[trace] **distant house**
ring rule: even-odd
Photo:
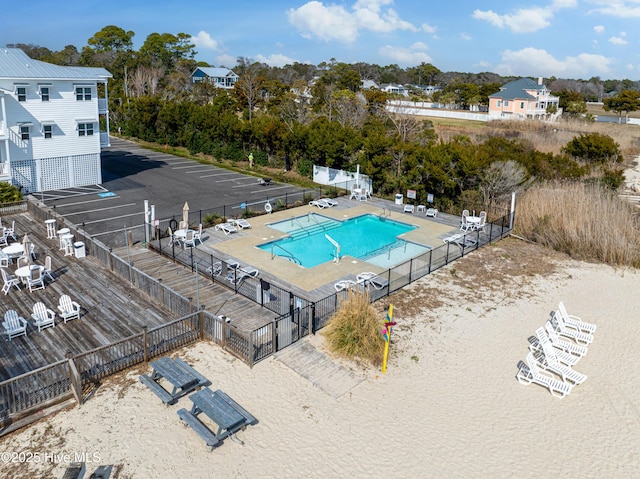
[[[408,97],[409,96],[409,92],[404,86],[396,84],[382,84],[381,89],[383,91],[388,92],[386,93],[400,94],[400,95]]]
[[[110,146],[107,94],[107,81],[113,76],[104,68],[96,68],[56,65],[32,59],[21,50],[12,48],[0,48],[0,180],[22,187],[24,193],[98,184],[102,183],[100,148]]]
[[[204,67],[197,67],[191,75],[193,83],[198,83],[202,81],[212,82],[216,87],[226,89],[233,89],[235,84],[239,80],[239,76],[234,73],[233,71],[226,68]]]
[[[551,105],[555,105],[557,112],[560,113],[559,102],[559,97],[552,96],[550,92],[543,83],[542,78],[539,78],[537,82],[529,78],[523,78],[506,84],[501,87],[500,91],[489,96],[489,105],[488,116],[492,119],[509,119],[544,118],[549,116],[547,112],[547,107]]]
[[[362,80],[361,85],[361,89],[364,90],[373,89],[379,89],[378,85],[375,81],[371,80]]]

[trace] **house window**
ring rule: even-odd
[[[75,88],[76,96],[76,100],[79,101],[90,101],[91,99],[91,87],[77,87]]]
[[[52,138],[52,125],[43,125],[42,127],[42,131],[45,139],[49,139]]]
[[[19,102],[26,102],[27,96],[27,91],[26,87],[16,87],[16,94]]]
[[[501,100],[497,100],[497,107],[501,107]]]
[[[524,109],[525,107],[525,103],[523,102],[521,102],[520,107],[520,109]]]
[[[40,92],[41,100],[44,102],[48,102],[50,99],[50,92],[49,87],[41,86],[40,88]]]
[[[92,123],[79,123],[78,126],[78,132],[79,136],[92,136],[94,132],[94,124]]]
[[[21,139],[24,141],[28,141],[30,138],[30,130],[29,126],[24,126],[24,125],[19,127]]]
[[[504,106],[507,107],[509,106],[509,101],[505,100],[504,102]]]

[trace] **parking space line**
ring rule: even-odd
[[[256,182],[257,181],[251,181],[251,183],[236,185],[230,186],[233,188],[245,188],[255,186]]]
[[[141,211],[136,213],[124,215],[113,217],[105,218],[97,220],[83,222],[84,225],[98,223],[106,222],[112,220],[123,218],[127,217],[136,216],[144,217],[144,213],[145,212]]]
[[[197,173],[208,172],[212,171],[211,166],[210,168],[202,170],[196,170],[184,172],[187,174]],[[215,171],[215,170],[216,169],[212,170]]]
[[[236,181],[244,179],[244,177],[239,176],[235,178],[232,178],[228,179],[220,180],[215,181],[215,183],[220,183],[225,182]]]
[[[121,197],[117,196],[110,196],[112,197],[98,198],[100,199],[89,200],[71,203],[60,204],[56,204],[56,209],[59,209],[64,207],[73,206],[80,204],[83,204],[95,202],[99,202],[116,199]]]
[[[131,204],[116,205],[111,207],[94,209],[95,210],[86,210],[77,212],[67,213],[66,212],[65,216],[72,216],[74,215],[90,213],[109,210],[119,208],[134,206],[137,204],[135,203],[129,203]],[[142,214],[144,213],[140,213],[138,214]]]
[[[201,165],[195,164],[193,163],[195,162],[188,162],[190,163],[189,166],[183,166],[173,167],[172,165],[172,169],[186,169],[191,168],[198,167]],[[181,163],[177,163],[175,164],[179,164]]]
[[[201,178],[205,178],[218,176],[237,175],[237,173],[233,172],[226,172],[224,173],[218,173],[210,175],[205,175],[199,177]]]

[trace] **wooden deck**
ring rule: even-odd
[[[170,311],[156,301],[142,293],[104,266],[94,257],[77,258],[65,255],[58,248],[58,239],[47,239],[45,225],[37,223],[27,212],[3,218],[4,221],[16,219],[16,234],[20,241],[25,232],[36,246],[37,263],[42,264],[46,255],[52,256],[55,281],[47,281],[46,288],[32,293],[24,287],[19,291],[14,288],[6,296],[0,293],[2,299],[1,316],[9,309],[14,309],[29,322],[27,334],[9,341],[2,328],[0,355],[0,382],[13,377],[63,359],[67,352],[78,354],[138,333],[146,326],[150,328],[162,325],[175,318]],[[210,285],[203,281],[199,289],[202,303],[213,313],[226,315],[232,318],[239,317],[251,318],[255,321],[270,321],[274,314],[264,310],[254,303],[218,285]],[[183,267],[165,268],[171,263],[156,254],[143,249],[131,248],[131,258],[138,267],[152,276],[156,274],[163,279],[163,283],[196,300],[194,275]],[[39,332],[30,317],[35,303],[42,302],[49,308],[55,311],[61,294],[67,294],[82,306],[81,318],[64,323],[58,316],[55,327]],[[144,257],[150,258],[149,262],[145,265]],[[15,264],[8,269],[13,272]],[[184,283],[184,288],[179,288],[180,283]]]

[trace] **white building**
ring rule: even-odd
[[[231,70],[222,67],[218,68],[214,67],[197,67],[192,74],[192,79],[193,83],[198,83],[202,81],[206,81],[212,83],[217,87],[229,90],[234,88],[235,83],[239,80],[239,76],[237,75]]]
[[[100,153],[102,148],[110,145],[107,94],[107,82],[112,76],[106,69],[100,68],[61,66],[31,59],[20,49],[0,48],[0,181],[5,181],[21,187],[25,193],[71,187],[98,184],[102,183]]]

